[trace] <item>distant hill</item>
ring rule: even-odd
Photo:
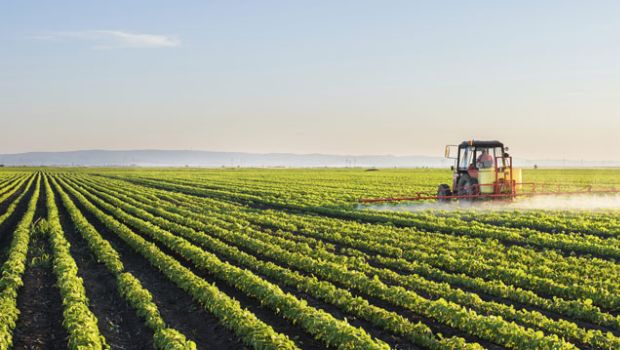
[[[263,154],[232,152],[192,151],[180,150],[134,150],[120,151],[98,150],[83,150],[63,152],[36,152],[0,155],[0,164],[7,166],[114,166],[127,167],[132,166],[155,167],[161,166],[180,167],[188,166],[195,167],[371,167],[387,168],[398,167],[416,167],[447,168],[454,162],[442,157],[422,156],[364,155],[359,156],[341,155],[310,154],[271,153]],[[612,162],[583,162],[556,160],[541,160],[537,161],[520,159],[515,159],[515,165],[531,167],[535,164],[541,167],[620,167],[620,161]]]

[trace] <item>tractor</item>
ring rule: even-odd
[[[450,202],[454,200],[469,202],[485,199],[510,201],[521,196],[550,195],[608,194],[615,194],[620,193],[620,189],[615,186],[610,187],[557,182],[545,183],[523,182],[521,169],[513,167],[512,157],[506,152],[510,149],[498,141],[487,141],[469,140],[457,145],[449,145],[445,147],[445,157],[454,160],[455,164],[451,166],[452,174],[452,182],[451,186],[445,183],[439,185],[436,193],[418,192],[414,195],[379,198],[364,198],[357,200],[361,203],[393,202],[402,201],[422,201],[435,200],[441,202]]]
[[[449,145],[445,147],[445,157],[456,161],[451,168],[453,172],[452,179],[452,186],[442,184],[438,186],[437,197],[438,201],[448,201],[454,198],[469,200],[484,198],[509,198],[515,195],[517,188],[521,183],[521,169],[512,167],[512,157],[507,153],[508,148],[498,141],[487,141],[469,140],[457,145]]]

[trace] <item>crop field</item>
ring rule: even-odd
[[[620,349],[620,209],[612,205],[598,210],[561,209],[561,204],[550,207],[442,207],[407,203],[405,208],[357,205],[358,198],[399,196],[426,190],[435,191],[437,184],[450,182],[449,170],[357,169],[222,169],[4,168],[0,172],[0,349],[496,349]],[[620,170],[537,170],[523,171],[529,181],[620,185]],[[615,198],[587,198],[588,203]]]

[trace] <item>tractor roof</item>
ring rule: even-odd
[[[497,141],[487,141],[471,140],[469,141],[463,141],[460,145],[460,147],[474,146],[477,147],[502,147],[504,146],[501,142]]]

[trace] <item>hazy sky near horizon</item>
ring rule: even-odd
[[[472,138],[502,140],[511,147],[511,154],[522,158],[620,160],[620,29],[620,1],[139,1],[1,1],[0,11],[0,153],[86,149],[183,149],[228,151],[357,154],[442,155],[444,145]]]

